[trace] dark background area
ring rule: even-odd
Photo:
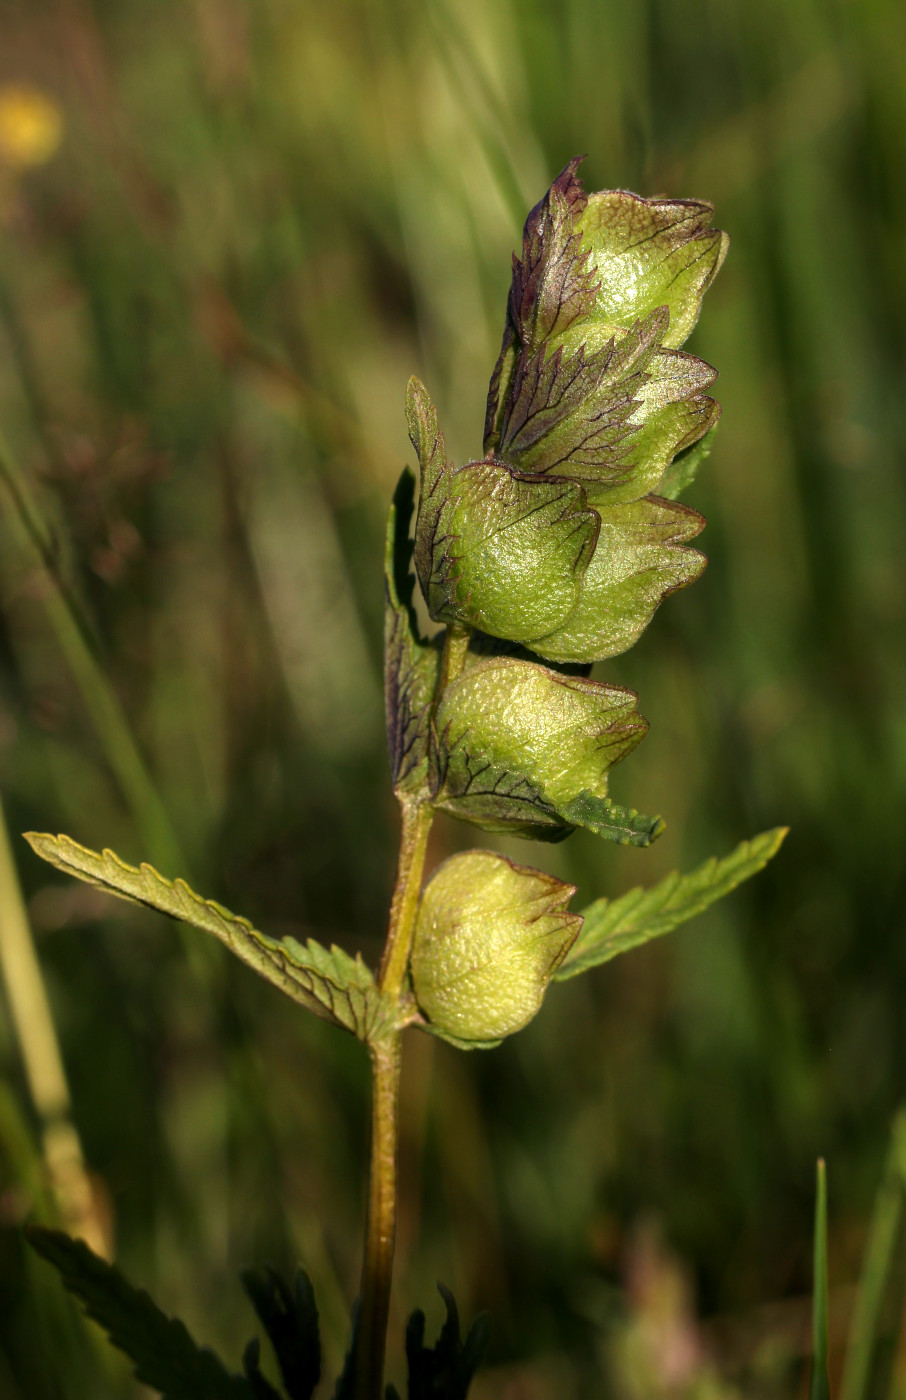
[[[585,185],[710,199],[733,244],[689,347],[718,368],[723,418],[715,450],[688,500],[708,517],[704,580],[666,603],[636,648],[595,672],[637,690],[652,732],[612,782],[616,799],[666,816],[668,832],[649,852],[616,849],[581,833],[561,847],[501,846],[580,885],[576,906],[691,865],[781,822],[792,832],[772,868],[693,925],[590,976],[553,989],[538,1020],[497,1051],[469,1056],[411,1034],[404,1063],[403,1194],[390,1369],[399,1378],[403,1319],[418,1304],[438,1323],[437,1277],[453,1287],[464,1313],[491,1309],[492,1348],[474,1400],[790,1397],[804,1393],[815,1157],[829,1160],[832,1364],[838,1369],[869,1213],[906,1074],[904,919],[906,395],[906,12],[899,0],[493,0],[341,0],[329,7],[298,0],[7,0],[0,8],[0,634],[0,764],[3,804],[98,1205],[125,1271],[234,1364],[254,1325],[235,1273],[246,1262],[305,1263],[316,1283],[330,1368],[340,1360],[359,1264],[369,1074],[360,1046],[306,1016],[203,938],[56,877],[18,839],[22,829],[56,830],[188,879],[262,928],[379,955],[399,827],[387,780],[380,692],[383,527],[390,494],[409,450],[402,401],[410,372],[429,386],[455,460],[475,456],[521,220],[570,156],[586,151]],[[6,1400],[132,1395],[125,1368],[108,1360],[18,1232],[28,1214],[53,1214],[41,1184],[41,1125],[6,1002],[0,998],[0,1392]],[[898,1268],[885,1324],[877,1396],[897,1374]],[[433,837],[432,861],[482,836],[444,819]],[[65,584],[64,604],[39,561],[36,540]]]

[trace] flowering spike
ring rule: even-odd
[[[648,200],[621,190],[586,195],[577,174],[578,158],[568,164],[526,219],[520,257],[515,257],[502,346],[489,386],[483,461],[455,469],[448,463],[433,409],[421,385],[409,395],[410,433],[419,453],[423,483],[415,552],[419,575],[432,618],[483,630],[502,641],[519,642],[546,660],[583,665],[616,654],[634,644],[663,598],[700,576],[705,557],[685,545],[705,524],[696,513],[669,501],[691,478],[696,463],[672,465],[714,428],[721,409],[708,393],[717,375],[711,366],[679,349],[698,317],[702,296],[721,265],[727,246],[726,235],[710,228],[711,206],[699,201]]]

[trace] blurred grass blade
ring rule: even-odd
[[[513,219],[515,229],[520,229],[528,211],[540,194],[516,167],[513,151],[513,138],[524,147],[530,148],[524,127],[513,121],[512,105],[518,101],[517,92],[510,91],[504,96],[497,93],[487,71],[486,56],[482,54],[463,20],[462,7],[450,5],[443,0],[436,0],[424,8],[437,51],[451,84],[461,97],[464,109],[469,112],[474,129],[497,184],[499,193]],[[515,63],[510,78],[515,77]]]
[[[827,1207],[825,1162],[819,1158],[817,1165],[817,1180],[814,1239],[813,1296],[813,1349],[812,1368],[808,1400],[830,1400],[830,1393],[827,1364],[828,1350],[827,1236]]]
[[[78,1132],[72,1121],[70,1094],[59,1041],[9,838],[5,815],[0,802],[0,983],[5,993],[32,1103],[41,1123],[41,1141],[48,1180],[62,1223],[83,1235],[99,1254],[109,1250],[108,1234],[97,1211]]]
[[[904,1189],[906,1185],[906,1108],[901,1108],[894,1119],[888,1153],[881,1182],[876,1195],[849,1333],[839,1400],[865,1400],[871,1372],[873,1350],[895,1245],[898,1237],[903,1211]]]
[[[51,585],[44,598],[47,613],[61,649],[75,679],[98,740],[152,860],[165,867],[187,868],[165,807],[143,759],[117,695],[91,649],[73,603],[53,560],[52,539],[26,480],[4,440],[0,436],[0,476],[13,505],[7,516],[19,547],[43,566]]]

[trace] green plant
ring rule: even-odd
[[[146,865],[133,869],[108,850],[98,855],[64,836],[29,835],[36,853],[68,873],[211,933],[306,1009],[353,1034],[368,1047],[373,1067],[373,1110],[367,1229],[360,1296],[350,1356],[336,1396],[381,1400],[396,1209],[397,1106],[402,1034],[414,1027],[466,1049],[494,1047],[534,1017],[552,980],[564,981],[674,928],[763,867],[781,845],[784,829],[769,831],[683,876],[569,913],[574,887],[490,851],[463,852],[446,860],[421,888],[433,814],[442,810],[488,831],[556,842],[581,826],[615,843],[646,846],[662,832],[663,821],[615,804],[608,795],[608,771],[640,742],[648,728],[630,691],[590,678],[591,666],[632,646],[665,596],[698,578],[706,560],[687,544],[704,527],[701,515],[677,501],[709,451],[719,409],[706,392],[716,376],[710,366],[681,350],[726,251],[726,236],[710,228],[710,205],[642,198],[619,190],[586,196],[573,160],[528,217],[512,280],[501,351],[490,381],[482,459],[453,466],[426,389],[410,380],[406,413],[421,475],[414,535],[415,479],[405,471],[394,498],[387,533],[385,658],[388,741],[394,789],[402,808],[402,839],[386,944],[377,973],[338,948],[274,938]],[[250,1345],[243,1378],[231,1375],[112,1269],[61,1236],[41,1230],[32,1240],[136,1364],[139,1375],[170,1396],[275,1396]],[[309,1284],[301,1277],[294,1292],[272,1274],[245,1282],[276,1350],[289,1400],[308,1400],[318,1379],[317,1326]],[[464,1397],[482,1346],[483,1322],[461,1344],[455,1306],[445,1293],[448,1319],[435,1349],[424,1348],[424,1319],[414,1316],[407,1340],[410,1400]],[[412,560],[430,616],[443,631],[422,638],[413,608]]]

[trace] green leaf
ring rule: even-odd
[[[632,462],[623,479],[614,482],[607,496],[608,504],[631,500],[651,492],[663,495],[659,485],[675,456],[689,449],[712,429],[720,416],[720,405],[703,391],[711,386],[717,378],[716,371],[704,361],[679,351],[659,350],[653,360],[647,381],[639,392],[633,418],[641,427],[631,443]]]
[[[661,817],[650,817],[632,808],[623,807],[584,788],[576,797],[560,804],[559,813],[573,827],[582,827],[608,840],[621,845],[647,846],[664,832],[665,824]]]
[[[530,643],[531,649],[547,659],[562,662],[589,662],[616,655],[634,645],[664,597],[697,579],[708,562],[700,552],[683,547],[683,542],[696,536],[705,525],[702,516],[685,506],[653,496],[610,507],[588,494],[602,515],[598,546],[583,579],[582,595],[577,609],[559,630]]]
[[[140,903],[214,935],[243,961],[311,1012],[355,1034],[360,1039],[374,1038],[394,1023],[396,1009],[382,996],[360,955],[354,959],[336,946],[328,950],[311,939],[304,945],[291,938],[276,940],[256,930],[249,921],[194,893],[183,880],[169,881],[145,863],[137,869],[120,860],[110,849],[96,854],[67,837],[27,832],[24,836],[38,855],[59,869],[109,893]]]
[[[828,1296],[827,1273],[827,1203],[825,1162],[819,1158],[816,1171],[816,1190],[813,1267],[813,1352],[809,1391],[809,1400],[830,1400],[830,1390],[828,1373]]]
[[[321,1368],[321,1354],[318,1313],[310,1280],[304,1270],[298,1269],[292,1289],[273,1268],[244,1269],[241,1276],[247,1293],[274,1349],[288,1400],[311,1400],[320,1378]]]
[[[617,842],[646,845],[660,832],[662,823],[615,806],[607,797],[607,771],[641,741],[648,726],[635,709],[636,695],[629,691],[513,658],[491,658],[476,662],[446,689],[436,716],[437,745],[434,755],[433,805],[491,831],[516,831],[540,839],[555,839],[579,824]]]
[[[657,488],[657,494],[666,499],[675,500],[693,483],[702,465],[711,453],[717,433],[717,425],[716,421],[700,440],[682,451],[669,466]]]
[[[761,870],[778,851],[787,833],[787,828],[775,828],[743,842],[728,856],[720,860],[712,857],[686,876],[673,872],[651,889],[636,888],[615,900],[599,899],[583,911],[584,922],[582,932],[556,975],[557,980],[566,980],[670,931],[728,894],[738,885]]]
[[[587,272],[594,274],[598,283],[593,317],[609,326],[629,326],[659,306],[668,306],[671,325],[663,343],[675,349],[684,343],[698,319],[702,298],[723,262],[730,241],[725,233],[709,228],[714,208],[706,202],[689,200],[647,199],[620,189],[592,194],[575,216],[574,227],[580,236],[582,250],[588,252]],[[573,325],[569,336],[577,337],[581,331]]]
[[[426,599],[434,565],[434,559],[440,547],[441,516],[449,500],[450,493],[449,480],[452,468],[447,459],[444,437],[438,427],[436,410],[424,386],[413,375],[407,384],[406,409],[409,436],[418,457],[420,472],[419,503],[415,534],[414,557],[417,575]]]
[[[453,1036],[459,1043],[496,1041],[522,1028],[537,1013],[549,980],[578,934],[581,921],[565,909],[576,887],[487,851],[472,851],[452,856],[438,868],[422,894],[417,917],[411,964],[413,989],[419,1007],[435,1034]]]
[[[486,1349],[490,1330],[490,1320],[485,1312],[475,1318],[464,1342],[461,1338],[458,1311],[452,1293],[442,1284],[437,1285],[445,1306],[446,1316],[438,1341],[432,1349],[424,1345],[426,1318],[421,1309],[411,1313],[406,1330],[406,1351],[408,1366],[408,1400],[466,1400],[469,1386]]]
[[[385,703],[388,748],[394,791],[400,796],[424,790],[427,784],[430,713],[439,673],[440,657],[438,648],[421,639],[412,603],[414,579],[410,571],[412,548],[409,531],[414,501],[414,476],[406,468],[397,486],[388,521],[385,560]]]
[[[167,1317],[143,1290],[133,1288],[116,1268],[97,1256],[83,1243],[55,1230],[30,1225],[25,1234],[36,1251],[60,1272],[64,1286],[82,1302],[88,1315],[104,1328],[113,1344],[133,1361],[137,1379],[160,1392],[165,1400],[255,1400],[255,1393],[246,1379],[230,1373],[212,1351],[198,1347],[181,1321]]]

